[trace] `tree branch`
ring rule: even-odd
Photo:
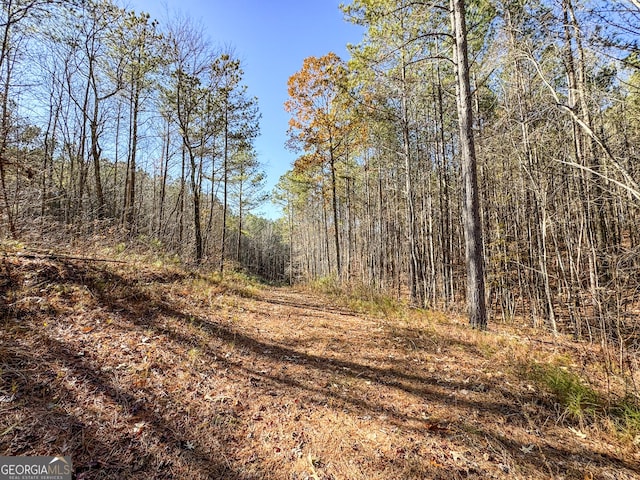
[[[570,107],[562,102],[552,85],[546,80],[538,62],[530,56],[527,57],[532,63],[542,81],[548,89],[553,97],[557,106],[562,110],[568,113],[576,124],[580,126],[583,131],[602,149],[613,166],[623,177],[627,183],[627,185],[618,182],[587,167],[572,163],[567,163],[567,165],[579,166],[580,168],[591,172],[628,190],[636,199],[640,200],[640,187],[629,174],[618,162],[608,147],[593,130],[589,125],[579,118],[575,111]],[[640,4],[640,0],[632,0],[635,2]]]
[[[593,169],[579,164],[574,162],[570,162],[559,160],[555,160],[562,164],[570,166],[583,170],[600,177],[624,189],[628,192],[635,198],[640,201],[640,190],[638,190],[609,177],[608,177]]]
[[[73,260],[89,262],[123,263],[121,264],[129,263],[125,261],[108,259],[82,257],[59,254],[30,253],[29,253],[17,252],[19,253],[4,253],[4,256],[31,259],[40,259],[63,260]]]

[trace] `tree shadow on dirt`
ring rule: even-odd
[[[0,455],[70,455],[74,464],[74,479],[126,479],[131,478],[176,479],[176,462],[192,473],[191,478],[246,480],[261,478],[236,470],[218,451],[209,451],[200,445],[200,439],[183,431],[182,426],[164,415],[154,402],[135,392],[124,391],[115,385],[110,375],[101,370],[101,364],[92,357],[90,347],[79,351],[62,339],[52,336],[46,326],[47,322],[36,321],[41,315],[42,302],[37,302],[35,310],[25,302],[17,308],[5,311],[4,324],[0,324]],[[72,262],[48,262],[28,271],[14,271],[3,283],[16,291],[24,281],[35,292],[54,288],[62,297],[72,291],[64,287],[83,286],[94,294],[99,293],[108,312],[125,312],[128,316],[153,315],[164,308],[146,295],[141,286],[152,282],[170,283],[183,277],[158,278],[142,276],[132,280],[113,273],[103,267],[90,267]],[[81,402],[78,390],[83,390],[96,404]],[[136,306],[136,312],[127,308],[128,302]]]
[[[79,357],[62,342],[42,334],[38,338],[46,344],[47,356],[32,356],[18,348],[9,349],[11,364],[2,363],[3,381],[21,385],[12,403],[1,408],[5,421],[19,420],[12,430],[16,433],[6,432],[0,439],[0,449],[3,455],[71,455],[74,465],[74,478],[81,479],[141,478],[174,479],[173,464],[177,458],[189,464],[195,478],[227,478],[237,480],[246,480],[250,478],[232,469],[216,452],[206,451],[199,446],[199,439],[191,436],[159,413],[154,405],[135,395],[115,387],[107,376],[86,356]],[[78,404],[76,393],[65,386],[65,378],[90,390],[93,398],[103,397],[108,402],[107,409],[117,410],[117,415],[126,417],[130,430],[117,432],[118,442],[113,442],[114,432],[109,431],[109,421],[102,413],[91,414],[92,404]],[[82,418],[65,412],[62,408],[82,411]],[[56,374],[53,369],[54,364],[65,369],[64,377]],[[145,437],[136,432],[136,425],[144,425]]]
[[[536,454],[524,454],[529,446],[467,421],[435,427],[416,414],[367,398],[365,388],[405,392],[421,402],[459,408],[498,418],[509,418],[512,424],[524,428],[529,422],[521,405],[538,400],[532,395],[528,398],[516,395],[505,386],[492,385],[500,401],[483,399],[481,395],[460,395],[470,386],[466,383],[437,376],[413,373],[409,368],[371,366],[357,357],[346,360],[310,354],[288,346],[265,341],[250,335],[222,320],[212,320],[185,311],[165,296],[150,291],[154,283],[171,284],[160,279],[128,278],[104,268],[61,262],[62,273],[49,273],[45,279],[55,275],[56,281],[86,287],[101,308],[120,315],[134,326],[150,330],[178,345],[199,345],[208,361],[234,374],[257,392],[304,399],[308,402],[345,409],[354,415],[387,416],[389,425],[416,435],[443,437],[465,443],[471,450],[488,443],[499,446],[527,470],[547,475],[551,466],[565,465],[567,458],[580,457],[579,463],[586,468],[615,468],[633,475],[640,475],[640,468],[634,461],[602,454],[587,447],[554,447],[540,440]],[[219,461],[220,453],[207,451],[199,446],[199,439],[180,433],[181,426],[165,416],[153,398],[144,398],[116,387],[108,374],[101,372],[101,365],[88,354],[80,356],[62,341],[34,328],[30,333],[46,344],[47,355],[39,357],[17,345],[7,348],[8,354],[0,357],[4,364],[13,358],[9,367],[0,364],[4,384],[18,382],[24,389],[21,399],[0,408],[7,413],[32,418],[32,425],[46,424],[69,425],[57,433],[56,440],[47,445],[34,426],[0,436],[0,450],[10,454],[63,450],[71,453],[79,473],[87,478],[170,478],[171,465],[157,452],[164,451],[169,459],[180,459],[203,478],[251,479],[228,462]],[[71,399],[75,394],[62,384],[50,367],[56,362],[64,366],[69,374],[130,417],[129,423],[145,422],[157,443],[153,449],[132,432],[123,432],[116,445],[105,445],[101,436],[106,420],[95,419],[94,424],[76,415],[59,413],[49,407],[52,397],[43,385],[62,390],[58,394]],[[481,473],[467,469],[448,476],[435,467],[430,467],[427,459],[417,459],[422,472],[430,471],[434,478],[481,478]],[[211,340],[205,345],[166,322],[168,318],[206,333]],[[119,451],[141,460],[137,470],[113,464]],[[360,386],[363,381],[367,385],[349,390],[332,390],[331,385],[336,379]],[[241,355],[227,358],[222,348],[231,344]],[[279,299],[268,303],[294,308],[308,308]],[[302,368],[307,375],[293,377],[287,371]],[[94,452],[116,452],[106,458],[96,458]],[[563,473],[571,478],[584,478],[567,468]],[[261,363],[280,366],[278,372],[263,368]],[[317,305],[311,309],[324,312],[324,307]]]
[[[166,316],[194,325],[226,344],[232,344],[242,352],[267,359],[280,364],[303,365],[309,372],[314,381],[310,382],[281,373],[274,375],[221,357],[221,352],[212,348],[207,353],[225,368],[234,369],[250,379],[260,379],[263,384],[253,381],[256,386],[269,391],[294,391],[293,397],[304,393],[317,402],[326,404],[330,401],[348,405],[353,414],[364,414],[386,415],[394,426],[422,433],[420,425],[425,423],[422,418],[409,415],[393,408],[342,392],[336,392],[317,382],[317,377],[335,377],[351,380],[367,381],[381,388],[396,389],[415,396],[426,402],[459,407],[485,415],[508,418],[510,424],[526,428],[529,420],[521,408],[524,403],[534,403],[539,400],[533,395],[526,397],[516,395],[506,387],[494,385],[490,388],[498,391],[502,401],[489,401],[461,396],[459,392],[470,389],[469,384],[461,381],[447,380],[433,376],[418,375],[396,368],[380,368],[362,363],[308,354],[288,347],[263,341],[220,322],[214,322],[173,309],[170,304],[150,305],[143,293],[136,296],[147,308],[148,315],[133,314],[130,319],[135,324],[153,329],[181,344],[192,344],[192,339],[156,322],[159,316]],[[550,465],[564,465],[567,458],[579,456],[585,467],[613,467],[640,474],[640,466],[630,461],[592,451],[588,448],[557,448],[543,442],[539,447],[538,454],[524,454],[529,446],[463,422],[458,425],[449,425],[445,428],[428,431],[430,435],[450,436],[463,431],[468,438],[475,439],[471,443],[488,441],[504,446],[519,463],[527,465],[539,472],[547,472]],[[462,347],[477,348],[472,343]],[[138,312],[139,305],[132,309]]]
[[[274,297],[268,297],[264,296],[260,298],[262,302],[276,306],[286,307],[300,310],[301,311],[305,311],[309,310],[326,315],[327,313],[350,317],[358,317],[358,314],[350,310],[333,305],[328,305],[318,302],[314,302],[309,296],[305,296],[305,303],[302,305],[290,300],[280,297],[282,296]]]

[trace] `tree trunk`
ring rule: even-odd
[[[194,153],[189,145],[185,145],[189,156],[191,170],[190,173],[190,180],[193,199],[193,205],[195,245],[195,259],[196,263],[200,263],[203,257],[202,240],[200,205],[200,186],[197,180],[197,167]]]
[[[225,105],[224,119],[225,125],[224,137],[223,174],[223,205],[222,228],[221,248],[220,271],[222,273],[224,272],[225,252],[226,237],[227,235],[226,223],[228,206],[228,166],[229,142],[228,105]]]
[[[411,152],[407,97],[406,63],[403,54],[401,76],[402,85],[401,102],[403,153],[405,168],[405,182],[406,206],[405,212],[408,231],[409,247],[409,259],[408,282],[411,303],[420,307],[424,307],[424,301],[421,294],[421,290],[418,285],[419,260],[418,255],[416,215],[415,212],[415,203],[412,174],[413,175]]]
[[[99,143],[99,134],[98,130],[99,116],[99,97],[93,73],[93,66],[91,66],[90,74],[93,90],[94,99],[93,114],[90,123],[91,147],[91,154],[93,161],[95,185],[98,204],[98,208],[97,215],[101,219],[104,214],[104,196],[101,175],[101,168],[100,163],[101,149]]]
[[[2,101],[2,105],[0,132],[1,137],[0,142],[0,188],[2,188],[2,208],[0,208],[0,213],[5,210],[10,232],[13,239],[17,238],[17,232],[12,211],[9,202],[6,180],[6,175],[5,154],[7,149],[9,128],[9,105],[10,99],[9,94],[12,73],[11,62],[8,58],[11,47],[10,42],[11,29],[12,1],[5,6],[7,10],[7,21],[4,26],[2,46],[0,53],[0,71],[5,71],[6,75],[4,82],[4,89],[1,95]]]
[[[138,133],[138,123],[139,95],[134,79],[132,85],[130,121],[130,143],[128,160],[127,177],[125,196],[124,223],[126,229],[133,234],[133,228],[135,213],[136,170],[136,160]]]
[[[332,143],[329,148],[331,177],[332,199],[332,204],[334,228],[334,239],[336,254],[336,263],[337,275],[339,282],[342,278],[342,274],[341,255],[338,222],[339,224],[337,196],[336,175],[335,157]]]
[[[242,236],[243,220],[243,185],[243,181],[241,178],[239,185],[238,208],[238,226],[237,249],[237,255],[236,260],[239,265],[241,260]]]
[[[164,146],[163,153],[164,161],[161,165],[161,186],[159,202],[159,206],[157,235],[161,236],[164,229],[164,213],[166,194],[166,188],[168,176],[170,149],[170,121],[168,117],[166,119],[166,135],[164,139]]]
[[[464,190],[463,213],[463,224],[465,235],[465,251],[467,270],[467,298],[470,323],[474,328],[485,329],[487,325],[485,294],[483,246],[477,175],[477,170],[473,129],[473,120],[469,73],[465,11],[465,0],[451,0],[452,27],[455,39],[454,58],[457,68],[457,99],[460,135],[461,163]]]

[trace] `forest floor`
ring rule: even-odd
[[[76,479],[334,479],[618,479],[640,478],[640,435],[590,418],[588,406],[577,412],[566,408],[536,373],[552,370],[588,375],[594,386],[606,380],[599,368],[590,368],[597,347],[522,327],[492,323],[488,332],[472,331],[459,316],[404,309],[356,312],[334,298],[306,290],[261,285],[233,273],[224,277],[130,258],[124,263],[90,262],[67,258],[45,258],[10,255],[3,258],[0,281],[0,455],[71,455]]]

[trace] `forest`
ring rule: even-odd
[[[259,133],[258,100],[248,95],[240,62],[232,52],[213,46],[200,25],[186,17],[177,16],[170,25],[161,26],[147,14],[124,9],[108,1],[22,1],[3,3],[3,48],[0,58],[3,91],[2,142],[0,146],[3,230],[5,236],[16,238],[32,234],[49,239],[82,237],[116,230],[198,263],[213,257],[221,269],[226,260],[269,265],[272,270],[282,269],[277,232],[250,213],[264,198],[262,173],[252,144]],[[248,237],[245,249],[239,231],[256,232],[255,241],[274,244],[272,258],[262,260]]]
[[[518,315],[562,331],[623,346],[632,343],[638,315],[638,153],[639,83],[637,39],[640,11],[632,2],[611,2],[604,6],[570,2],[471,2],[467,12],[470,95],[477,170],[475,183],[483,241],[477,254],[485,259],[488,316],[506,320]],[[456,103],[456,76],[448,9],[414,2],[355,2],[343,8],[348,19],[367,28],[364,40],[351,48],[353,58],[346,63],[332,55],[308,60],[289,83],[292,145],[303,153],[279,185],[291,225],[292,250],[291,273],[294,278],[336,277],[409,297],[412,304],[422,308],[447,308],[465,298],[465,233],[463,221],[468,192]]]
[[[119,418],[73,416],[76,433],[63,426],[54,446],[66,445],[82,465],[73,478],[562,478],[633,478],[640,473],[640,141],[640,3],[636,0],[352,0],[339,6],[345,21],[361,27],[362,39],[348,47],[349,59],[335,53],[307,57],[287,82],[288,148],[297,158],[270,193],[256,143],[260,130],[260,101],[246,84],[241,53],[215,45],[201,26],[183,14],[161,22],[110,0],[2,0],[0,22],[0,247],[4,262],[0,280],[0,410],[8,419],[0,424],[0,454],[50,454],[36,427],[17,427],[29,415],[52,422],[45,387],[24,386],[31,372],[41,372],[37,385],[77,378],[68,386],[66,410],[85,408],[92,391],[130,416],[135,449],[117,440],[111,457],[87,418],[118,424]],[[328,408],[345,426],[344,436],[383,429],[385,448],[371,433],[347,447],[295,430],[301,415],[330,437],[320,409]],[[482,410],[502,426],[510,404],[517,404],[512,436],[495,433],[485,424],[463,423]],[[283,422],[292,457],[287,464],[267,425]],[[274,391],[286,392],[287,408],[310,409],[275,420]],[[414,430],[450,443],[442,457]],[[469,396],[495,395],[491,379],[506,379],[498,400],[469,400]],[[281,217],[271,220],[255,212],[268,201],[279,207]],[[438,397],[438,414],[413,411],[422,400]],[[95,455],[77,442],[90,430],[98,443]],[[225,462],[213,462],[206,452],[228,443]],[[42,357],[65,366],[52,370],[32,354],[45,338]],[[362,451],[366,460],[345,466],[336,459]],[[174,395],[183,419],[164,412]],[[32,413],[15,398],[41,398]],[[183,438],[175,435],[188,427],[202,434]],[[447,374],[428,366],[435,361],[446,363]],[[210,381],[224,369],[217,394]],[[183,391],[190,382],[210,393]],[[118,471],[113,462],[126,460],[132,468]],[[365,427],[348,424],[355,418],[377,425]],[[251,408],[243,400],[258,389]],[[205,427],[204,411],[216,420]],[[112,341],[123,348],[102,351]],[[448,401],[463,391],[465,401]]]

